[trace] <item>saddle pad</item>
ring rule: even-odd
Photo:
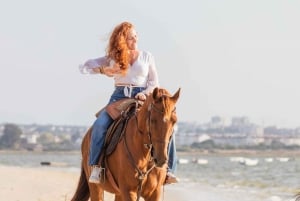
[[[127,105],[127,108],[121,116],[115,120],[109,128],[106,135],[104,148],[105,150],[105,155],[107,156],[109,155],[115,150],[116,146],[121,139],[125,131],[128,121],[134,114],[136,110],[136,104],[137,103],[133,102],[129,105]]]

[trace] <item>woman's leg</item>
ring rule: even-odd
[[[92,167],[92,171],[88,181],[91,183],[100,183],[101,171],[101,169],[98,164],[99,164],[99,160],[100,156],[104,143],[108,127],[110,126],[113,121],[112,119],[104,109],[99,115],[95,122],[94,123],[92,129],[92,133],[90,147],[90,154],[89,163]]]
[[[172,137],[169,144],[168,149],[169,160],[168,161],[168,171],[174,173],[175,173],[177,165],[177,159],[175,143],[175,135],[172,135]]]
[[[91,166],[94,165],[98,165],[101,152],[103,147],[106,134],[109,127],[113,121],[113,120],[104,109],[99,115],[93,125],[92,132],[90,148],[90,156],[89,163]]]
[[[173,134],[168,146],[168,154],[169,158],[168,163],[168,167],[166,180],[165,182],[166,184],[177,183],[179,180],[174,174],[176,170],[177,164],[176,148],[175,143],[175,135]]]

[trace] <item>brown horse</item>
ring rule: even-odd
[[[147,99],[136,114],[129,119],[124,135],[118,144],[115,150],[106,160],[105,182],[99,184],[89,183],[88,180],[91,172],[91,168],[88,164],[90,140],[91,140],[91,127],[85,136],[82,143],[82,163],[81,174],[77,189],[71,201],[85,201],[89,199],[92,201],[103,201],[103,192],[106,191],[115,194],[115,201],[135,201],[142,197],[147,201],[159,201],[166,176],[168,158],[167,149],[169,141],[173,133],[173,127],[177,120],[175,106],[180,94],[180,89],[172,96],[167,90],[160,88],[155,88],[153,92]]]

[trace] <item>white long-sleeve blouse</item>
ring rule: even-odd
[[[113,76],[116,87],[118,85],[130,85],[142,87],[147,88],[142,93],[148,94],[152,92],[154,88],[159,86],[158,76],[155,64],[154,58],[150,52],[144,51],[139,51],[138,57],[134,63],[129,67],[125,75],[119,74],[114,74]],[[101,66],[113,66],[115,62],[107,57],[99,57],[101,58],[91,59],[85,62],[80,68],[82,73],[94,74],[97,73],[93,71],[93,68],[97,68]]]

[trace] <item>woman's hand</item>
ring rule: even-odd
[[[114,74],[118,74],[121,73],[120,65],[116,63],[112,66],[110,67],[105,67],[103,70],[105,75],[110,76],[110,77],[114,75]]]
[[[146,95],[144,93],[140,92],[134,97],[139,100],[144,101],[146,100]]]
[[[121,73],[120,65],[119,64],[115,64],[112,66],[101,66],[97,68],[95,68],[92,70],[96,73],[98,73],[106,75],[110,77],[111,77],[115,74]]]

